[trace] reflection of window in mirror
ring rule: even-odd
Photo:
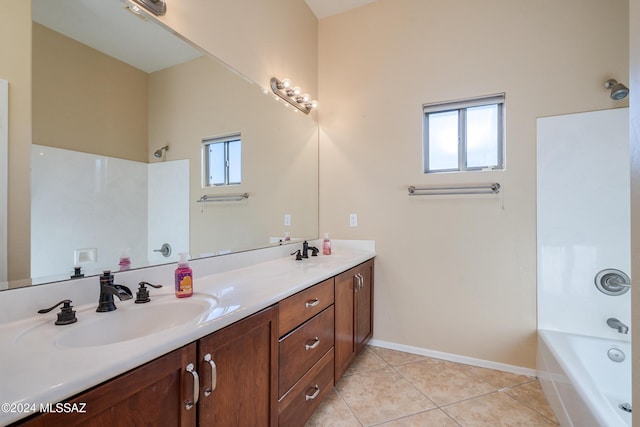
[[[203,149],[204,181],[206,186],[236,185],[241,183],[241,140],[240,133],[223,137],[203,140]]]

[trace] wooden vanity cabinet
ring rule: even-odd
[[[334,279],[331,278],[282,300],[279,304],[280,327],[279,352],[279,385],[278,389],[279,401],[278,411],[279,425],[288,427],[303,426],[333,387],[334,355]]]
[[[278,337],[277,318],[277,306],[272,306],[183,347],[68,400],[65,404],[85,404],[86,414],[54,413],[44,413],[15,424],[27,426],[103,426],[107,427],[141,425],[172,426],[277,426]],[[198,377],[198,402],[194,405],[194,375],[186,369],[190,364]]]
[[[373,282],[374,264],[372,259],[335,277],[335,368],[334,379],[336,383],[340,380],[357,355],[364,350],[373,333]]]
[[[245,426],[249,427],[277,425],[278,346],[278,306],[273,306],[199,340],[198,345],[198,355],[201,392],[198,407],[198,426]]]
[[[80,394],[61,404],[83,406],[85,413],[49,412],[31,416],[12,425],[35,426],[126,426],[133,425],[210,426],[303,426],[371,338],[373,326],[373,259],[343,273],[297,293],[272,306]],[[196,383],[198,399],[194,402]]]
[[[62,412],[45,412],[14,424],[22,426],[64,427],[77,426],[116,426],[149,425],[196,426],[196,409],[186,410],[186,403],[193,400],[194,384],[194,377],[184,369],[187,365],[196,363],[196,344],[192,343],[80,394],[73,398],[61,403]],[[83,413],[65,411],[64,408],[83,410]]]

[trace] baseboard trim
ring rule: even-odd
[[[372,339],[368,344],[374,346],[415,354],[444,360],[452,362],[464,364],[522,375],[533,377],[537,377],[537,371],[534,369],[522,367],[501,363],[480,359],[443,352],[411,346]]]

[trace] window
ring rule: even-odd
[[[241,141],[240,134],[236,134],[230,136],[219,138],[203,140],[203,152],[204,180],[205,186],[211,186],[232,185],[241,183]]]
[[[423,105],[424,122],[423,129],[423,139],[424,173],[452,171],[466,171],[504,168],[504,93],[485,97],[444,103]]]

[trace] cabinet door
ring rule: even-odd
[[[204,426],[276,426],[278,413],[277,402],[278,360],[277,353],[278,334],[277,319],[277,307],[273,306],[199,340],[198,349],[201,392],[198,410],[198,424]]]
[[[194,383],[193,376],[184,369],[191,362],[195,367],[196,357],[196,344],[193,343],[159,358],[62,403],[69,408],[83,409],[85,413],[58,413],[48,412],[34,417],[19,425],[34,426],[110,426],[155,425],[196,426],[196,408],[186,409],[185,403],[193,400]]]
[[[355,299],[356,297],[355,324],[356,351],[358,355],[365,347],[368,342],[371,338],[373,333],[373,261],[369,261],[358,267],[358,272],[361,284],[356,288]]]
[[[356,269],[351,269],[335,277],[335,366],[334,379],[336,384],[356,357],[354,316],[355,314],[355,299]]]

